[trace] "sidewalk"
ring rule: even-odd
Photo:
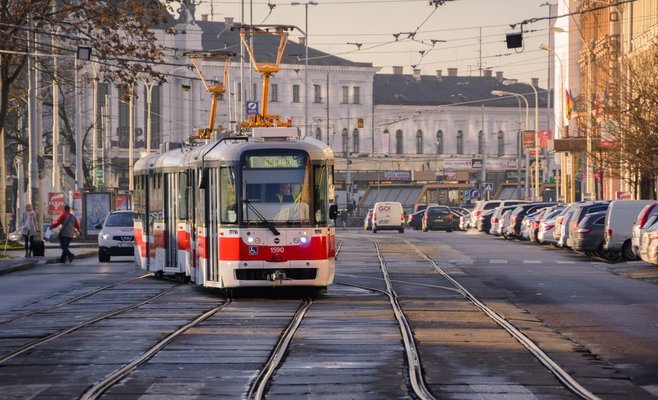
[[[4,256],[0,261],[0,275],[2,275],[17,271],[28,269],[38,265],[58,263],[61,254],[61,250],[58,243],[54,243],[46,242],[44,256],[40,257],[24,258],[25,252],[23,249],[16,250],[0,251],[0,256]],[[73,242],[69,247],[71,252],[75,254],[76,258],[84,258],[98,255],[98,246],[96,242]]]

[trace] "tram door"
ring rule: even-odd
[[[208,180],[209,184],[206,190],[208,192],[206,208],[207,212],[208,230],[207,231],[208,238],[207,245],[208,260],[207,281],[219,283],[220,279],[219,261],[220,257],[218,244],[219,234],[219,211],[220,207],[219,190],[220,184],[218,168],[209,168],[209,173]]]
[[[165,176],[165,188],[164,193],[165,211],[165,215],[166,253],[165,267],[164,269],[165,273],[177,273],[179,270],[177,260],[177,244],[176,239],[178,206],[177,202],[178,186],[177,174],[168,172]]]

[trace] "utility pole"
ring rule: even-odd
[[[31,203],[37,215],[37,222],[40,223],[43,212],[39,194],[38,158],[40,143],[40,132],[38,129],[38,120],[36,98],[37,72],[34,55],[34,41],[35,37],[33,32],[28,31],[28,125],[29,130],[28,141],[29,152],[28,169],[28,176],[29,190],[27,203]],[[19,192],[23,191],[19,183]]]

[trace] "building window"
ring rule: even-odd
[[[295,103],[299,103],[300,101],[300,86],[295,84],[293,87],[292,102]]]
[[[278,84],[271,84],[270,91],[270,101],[273,102],[278,102]]]
[[[444,135],[442,130],[438,130],[436,134],[436,154],[443,154],[444,152]]]
[[[354,153],[358,153],[360,151],[359,148],[359,131],[358,129],[354,129],[353,132],[353,141],[352,145],[353,151]]]
[[[481,129],[478,134],[478,154],[484,154],[484,133]]]
[[[258,86],[255,82],[252,86],[252,100],[255,100],[259,98],[258,95]]]
[[[360,88],[355,86],[354,88],[353,86],[353,104],[360,104]]]
[[[242,101],[242,90],[241,83],[239,82],[237,82],[237,100],[238,102]]]
[[[349,88],[346,86],[342,86],[342,104],[346,104],[349,103]]]
[[[321,86],[316,84],[315,86],[314,84],[314,103],[321,103],[322,101],[322,99]]]
[[[345,127],[342,131],[342,149],[344,156],[347,156],[348,150],[348,131]]]
[[[423,154],[423,134],[422,130],[418,130],[416,134],[416,153],[419,154]]]
[[[317,127],[315,131],[315,137],[317,140],[322,141],[322,132],[321,128]]]
[[[503,131],[499,131],[497,135],[497,150],[498,156],[503,156],[505,153],[505,148],[504,133]]]
[[[402,130],[397,130],[396,133],[396,154],[403,154],[403,134]]]
[[[464,152],[464,140],[463,133],[460,129],[457,133],[456,138],[456,153],[459,154],[463,154]]]

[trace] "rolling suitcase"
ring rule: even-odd
[[[45,252],[45,244],[43,240],[35,239],[33,239],[31,243],[31,249],[33,258],[34,257],[39,256],[43,257]]]

